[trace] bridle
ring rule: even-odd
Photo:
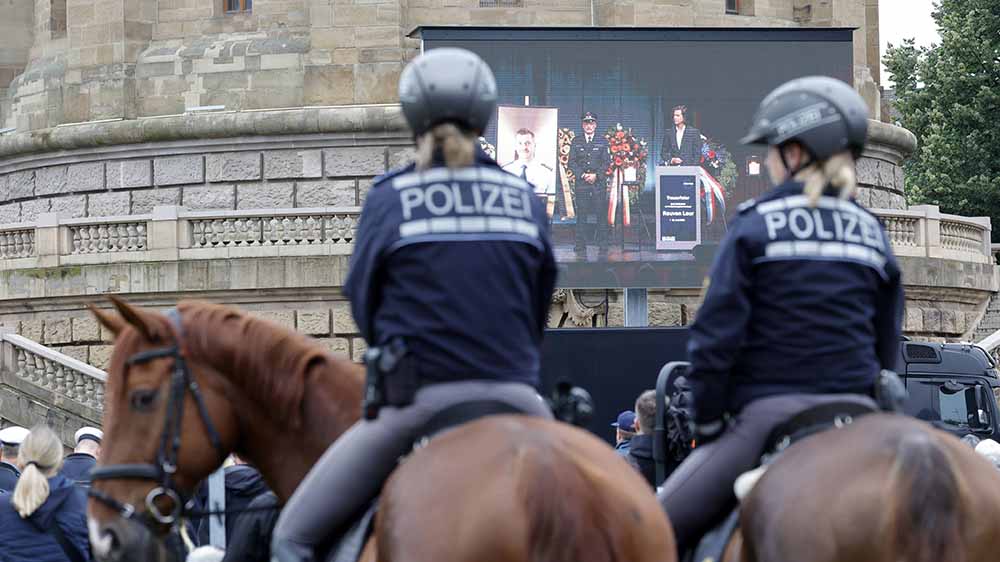
[[[154,464],[123,464],[95,467],[91,474],[92,481],[119,479],[132,479],[154,481],[157,485],[145,497],[146,511],[140,513],[134,505],[118,501],[106,493],[92,488],[88,491],[89,496],[116,511],[125,519],[138,521],[153,530],[156,525],[174,526],[190,508],[187,504],[189,495],[178,488],[174,479],[179,456],[185,397],[187,392],[191,392],[209,438],[221,461],[226,457],[219,435],[210,418],[199,387],[188,368],[181,345],[183,338],[183,329],[179,312],[174,308],[166,312],[175,335],[174,345],[136,353],[126,360],[126,367],[142,364],[155,359],[170,357],[174,359],[174,367],[170,383],[170,392],[165,424]],[[163,513],[155,502],[165,496],[171,500],[173,507],[169,512]]]

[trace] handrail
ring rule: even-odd
[[[96,412],[103,410],[103,405],[107,375],[104,371],[7,330],[0,330],[0,345],[2,360],[0,371],[7,377],[56,396],[52,403],[65,405],[67,400]]]

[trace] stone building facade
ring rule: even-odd
[[[76,361],[106,368],[112,346],[85,307],[112,292],[142,305],[164,309],[182,298],[202,298],[233,304],[310,335],[334,351],[359,359],[365,349],[341,292],[358,213],[372,178],[410,158],[411,140],[395,98],[399,73],[420,48],[409,32],[421,25],[683,27],[853,27],[854,31],[854,79],[875,115],[879,115],[878,0],[739,0],[737,13],[727,13],[726,0],[8,0],[0,3],[0,225],[0,418],[24,425],[46,419],[68,440],[79,424],[100,422],[101,375]],[[877,210],[886,223],[903,266],[908,294],[906,331],[918,337],[961,340],[979,326],[997,287],[987,220],[943,216],[934,208],[905,208],[901,162],[917,143],[909,131],[872,121],[872,139],[859,166],[862,203]],[[559,291],[553,304],[550,326],[621,326],[624,320],[621,291]],[[685,325],[693,319],[700,301],[696,289],[651,289],[647,312],[652,325]]]
[[[724,27],[827,26],[856,27],[854,56],[855,80],[878,115],[878,16],[876,0],[740,0],[738,14],[727,13],[725,0],[252,0],[10,0],[0,5],[0,30],[5,38],[0,48],[0,123],[21,133],[67,124],[110,119],[132,119],[184,113],[187,108],[218,105],[237,110],[395,102],[397,77],[420,43],[407,34],[420,25]]]

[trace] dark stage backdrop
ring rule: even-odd
[[[578,210],[575,181],[558,162],[549,162],[558,172],[553,228],[561,287],[700,287],[715,250],[740,202],[768,188],[763,166],[759,175],[748,174],[748,158],[763,163],[764,150],[739,144],[761,99],[771,90],[787,80],[806,75],[827,75],[852,83],[852,29],[768,29],[452,28],[418,28],[425,50],[445,46],[463,47],[481,55],[497,76],[501,104],[541,106],[558,108],[558,128],[582,136],[581,115],[588,110],[598,116],[597,135],[601,137],[621,125],[646,155],[636,182],[624,186],[630,193],[630,225],[623,227],[621,204],[617,206],[613,227],[609,225],[608,196],[602,192],[596,229],[607,233],[608,252],[601,252],[600,233],[576,227],[580,217],[567,212],[566,195]],[[720,190],[705,189],[693,194],[701,203],[701,241],[694,250],[656,250],[656,233],[655,174],[665,139],[673,133],[672,107],[687,105],[687,126],[698,129],[706,140],[697,163],[719,184]],[[498,140],[496,117],[484,135],[485,141],[495,146]],[[582,253],[575,250],[580,240],[587,244]],[[567,176],[569,188],[562,188],[562,177]]]
[[[686,348],[688,337],[688,328],[608,328],[604,329],[547,329],[543,346],[542,371],[542,393],[548,397],[558,381],[565,378],[588,390],[594,399],[596,408],[594,418],[587,429],[613,444],[614,430],[610,425],[621,411],[633,409],[636,398],[645,390],[654,389],[659,371],[668,361],[687,360]]]

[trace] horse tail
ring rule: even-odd
[[[962,533],[963,521],[962,507],[965,496],[954,462],[929,432],[908,432],[897,442],[895,462],[891,474],[889,490],[894,504],[888,515],[892,518],[890,538],[896,554],[895,560],[905,560],[909,562],[966,562]]]
[[[531,451],[521,450],[517,460],[520,498],[526,507],[526,523],[529,535],[529,562],[611,562],[627,559],[616,550],[627,541],[613,534],[630,525],[622,525],[621,521],[634,520],[634,509],[621,497],[609,497],[615,488],[615,483],[593,463],[564,445],[554,443],[550,446],[530,447]]]

